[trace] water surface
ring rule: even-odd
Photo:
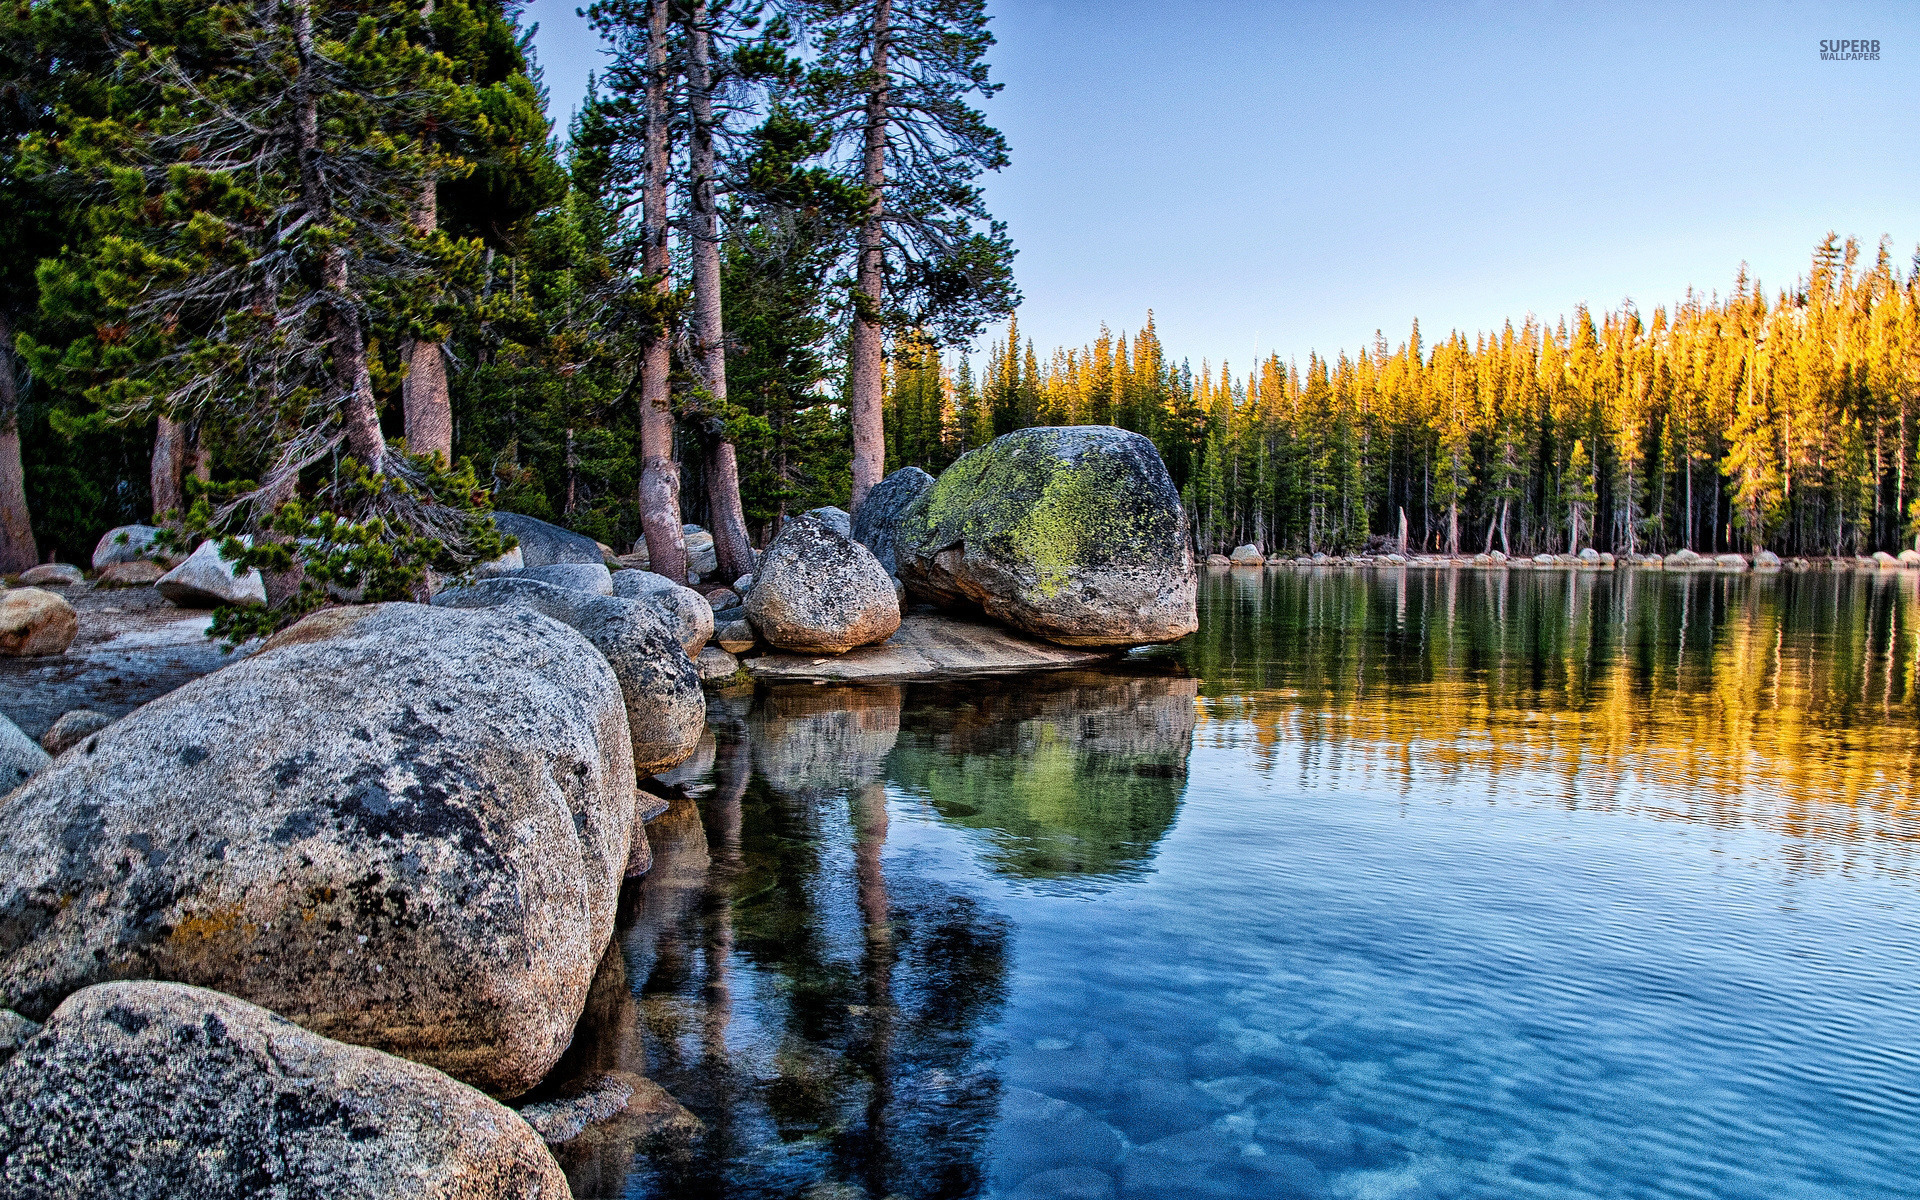
[[[682,800],[654,829],[656,869],[628,894],[619,945],[576,1058],[641,1067],[697,1112],[707,1133],[683,1154],[647,1154],[614,1142],[567,1160],[580,1194],[679,1197],[1905,1197],[1920,1192],[1920,903],[1914,875],[1920,772],[1920,605],[1914,573],[1779,576],[1286,570],[1213,573],[1202,582],[1202,630],[1182,647],[1097,670],[944,686],[788,689],[716,700],[711,751],[675,777]]]

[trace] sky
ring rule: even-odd
[[[1569,4],[1553,2],[1382,4],[992,0],[994,78],[1006,87],[983,107],[1011,144],[1012,166],[985,179],[986,197],[1016,245],[1020,332],[1040,349],[1091,342],[1101,322],[1130,331],[1152,310],[1168,354],[1240,368],[1272,352],[1296,359],[1371,344],[1376,329],[1397,345],[1417,317],[1428,343],[1450,329],[1489,330],[1532,313],[1552,321],[1582,301],[1603,310],[1630,298],[1647,311],[1694,290],[1726,292],[1743,260],[1771,292],[1805,273],[1812,248],[1829,229],[1860,237],[1867,257],[1884,234],[1904,268],[1920,244],[1920,3]],[[600,54],[572,0],[536,0],[527,8],[557,120],[571,113]],[[1822,62],[1821,39],[1878,39],[1879,61]]]

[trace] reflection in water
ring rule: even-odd
[[[562,1157],[580,1196],[865,1198],[1268,1197],[1900,1197],[1920,1174],[1920,1127],[1910,1101],[1920,1070],[1920,898],[1911,881],[1920,760],[1920,605],[1913,573],[1782,575],[1287,571],[1215,574],[1202,586],[1202,632],[1155,663],[960,685],[785,688],[712,701],[712,743],[668,781],[680,798],[649,831],[656,864],[626,895],[620,934],[565,1070],[643,1070],[700,1115],[706,1131],[681,1150],[606,1140]]]

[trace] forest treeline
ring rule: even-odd
[[[1273,356],[1244,371],[1174,360],[1161,345],[1151,317],[1132,337],[1102,329],[1092,343],[1039,356],[1014,325],[976,374],[969,360],[946,361],[925,343],[905,349],[888,407],[890,462],[938,467],[995,435],[1026,424],[1115,423],[1153,438],[1188,504],[1200,551],[1220,551],[1249,541],[1272,553],[1360,550],[1370,537],[1397,537],[1404,512],[1411,547],[1450,553],[1568,551],[1577,543],[1615,552],[1771,548],[1783,554],[1851,554],[1897,550],[1920,536],[1916,443],[1920,438],[1920,267],[1901,273],[1884,239],[1869,263],[1855,240],[1829,235],[1815,250],[1808,275],[1770,298],[1742,269],[1726,297],[1692,295],[1647,314],[1629,303],[1597,316],[1584,308],[1550,326],[1532,318],[1471,338],[1457,331],[1428,345],[1416,321],[1404,342],[1297,362]]]

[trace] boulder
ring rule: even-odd
[[[1542,552],[1533,556],[1532,560],[1535,564],[1550,566],[1555,564],[1556,559],[1553,554],[1546,552]]]
[[[161,531],[155,526],[135,524],[111,528],[98,541],[91,557],[92,570],[99,572],[111,565],[142,561],[165,556],[152,545]]]
[[[1215,553],[1206,556],[1205,565],[1211,568],[1228,568],[1232,566],[1232,561],[1229,556]]]
[[[525,568],[549,566],[562,563],[581,563],[600,564],[603,560],[600,545],[595,540],[544,521],[519,514],[497,511],[492,515],[496,528],[516,538],[521,556],[521,566]]]
[[[498,557],[474,566],[472,572],[475,577],[482,578],[518,573],[525,568],[524,553],[521,547],[516,545]]]
[[[112,724],[113,718],[96,711],[84,708],[71,710],[59,717],[42,737],[40,744],[51,755],[56,756]]]
[[[1197,577],[1189,548],[1186,516],[1167,470],[1148,438],[1108,426],[1030,428],[1010,433],[956,461],[899,523],[899,575],[913,593],[938,603],[976,605],[998,620],[1064,645],[1127,645],[1175,640],[1197,629]]]
[[[717,554],[712,534],[696,526],[689,526],[685,535],[686,556],[689,576],[703,578],[718,570]]]
[[[900,520],[935,487],[935,479],[920,467],[908,466],[893,472],[873,487],[850,522],[850,536],[870,549],[889,574],[898,574],[897,549]]]
[[[749,573],[742,575],[732,583],[731,588],[736,594],[743,597],[751,590],[754,580],[753,574]]]
[[[136,587],[153,585],[165,575],[168,569],[160,563],[142,559],[129,562],[116,562],[110,564],[100,571],[97,583],[104,587]]]
[[[813,653],[842,653],[855,647],[883,641],[900,627],[900,609],[892,579],[867,547],[806,516],[788,522],[760,559],[756,583],[746,603],[746,618],[764,641],[784,649]]]
[[[629,569],[613,573],[612,580],[615,597],[647,601],[660,612],[674,629],[682,647],[690,657],[696,656],[712,636],[715,628],[714,610],[699,593],[666,577],[651,572]]]
[[[1663,561],[1664,566],[1684,568],[1694,566],[1702,561],[1701,556],[1692,550],[1684,548],[1667,555]]]
[[[1231,565],[1236,566],[1263,566],[1265,560],[1263,555],[1256,545],[1246,544],[1235,548],[1228,557]]]
[[[543,1076],[567,1046],[611,929],[633,831],[635,773],[620,685],[603,655],[567,626],[520,606],[475,613],[401,603],[324,610],[275,635],[259,652],[158,698],[93,736],[91,753],[65,755],[0,805],[0,1005],[39,1020],[76,989],[112,978],[158,978],[212,987],[269,1007],[317,1033],[401,1054],[503,1096],[521,1093]]]
[[[1782,561],[1778,555],[1769,550],[1762,549],[1754,554],[1752,561],[1753,568],[1758,571],[1773,571],[1782,569]]]
[[[1408,561],[1406,557],[1397,553],[1390,553],[1385,556],[1383,561],[1391,565],[1404,566]]]
[[[532,1127],[512,1110],[435,1070],[391,1055],[321,1037],[259,1006],[205,989],[159,982],[116,982],[88,988],[68,998],[0,1072],[0,1189],[7,1196],[192,1197],[198,1200],[268,1196],[317,1200],[401,1200],[414,1197],[566,1200],[566,1178]]]
[[[1920,550],[1909,548],[1901,551],[1897,557],[1898,562],[1904,567],[1920,567]]]
[[[49,766],[52,758],[44,748],[37,744],[4,715],[0,713],[0,796],[4,796],[25,783]]]
[[[823,506],[809,511],[802,515],[819,521],[824,525],[845,537],[852,538],[852,519],[846,511],[836,506]]]
[[[33,1022],[8,1009],[0,1009],[0,1066],[4,1066],[27,1041],[43,1027],[39,1023]]]
[[[1880,569],[1894,569],[1900,566],[1899,560],[1886,551],[1875,551],[1872,556],[1873,563]]]
[[[63,654],[74,639],[78,628],[77,612],[63,596],[38,588],[26,587],[10,589],[0,594],[0,657],[26,657]]]
[[[732,589],[728,588],[721,588],[708,593],[705,598],[711,609],[717,612],[735,607],[743,603],[741,595]]]
[[[258,570],[250,568],[243,574],[235,574],[234,564],[221,557],[218,540],[209,540],[202,543],[185,561],[162,576],[155,585],[164,598],[180,607],[203,608],[225,605],[263,605],[267,602],[264,582]]]
[[[1735,553],[1725,553],[1716,556],[1713,560],[1713,564],[1717,569],[1737,571],[1745,571],[1750,564],[1745,556]]]
[[[21,584],[36,587],[59,587],[76,586],[84,583],[84,574],[78,566],[62,563],[47,563],[35,566],[20,574],[18,580]]]
[[[638,774],[651,774],[684,760],[692,753],[705,726],[705,707],[698,676],[667,619],[654,606],[643,601],[593,594],[539,582],[522,574],[445,590],[433,598],[435,607],[481,609],[512,605],[528,608],[579,631],[605,657],[620,685],[628,718],[634,764]]]
[[[525,568],[514,577],[559,587],[604,596],[614,596],[611,574],[605,565],[598,563],[558,563],[546,566]]]
[[[657,1083],[627,1071],[607,1071],[570,1082],[558,1096],[521,1107],[520,1114],[549,1146],[562,1146],[590,1133],[605,1137],[610,1124],[626,1125],[628,1136],[686,1139],[702,1131],[704,1124]]]
[[[749,623],[744,620],[736,620],[728,623],[720,628],[715,635],[714,644],[723,650],[736,655],[753,649],[757,643],[757,639]]]
[[[740,670],[740,664],[734,655],[716,646],[709,646],[702,650],[695,664],[700,681],[704,684],[723,682],[736,676]]]
[[[1601,560],[1600,552],[1592,547],[1585,547],[1578,552],[1577,557],[1581,562],[1589,564],[1599,564]]]

